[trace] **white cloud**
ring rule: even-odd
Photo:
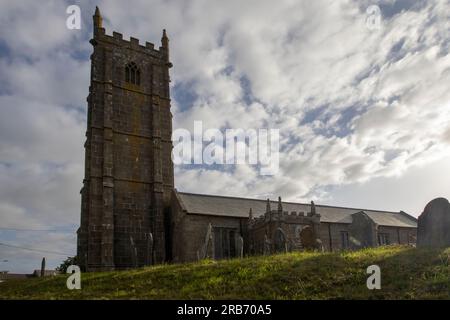
[[[368,181],[376,177],[400,175],[413,165],[430,162],[448,155],[448,144],[444,143],[450,115],[449,95],[445,85],[448,81],[448,54],[443,56],[442,51],[449,37],[441,31],[448,23],[441,13],[442,3],[425,5],[419,10],[404,11],[383,22],[382,30],[374,32],[364,27],[365,14],[352,2],[327,5],[315,4],[282,5],[275,8],[263,5],[252,11],[242,8],[237,15],[222,15],[223,23],[216,21],[213,26],[226,25],[223,37],[223,47],[217,41],[217,46],[227,50],[228,60],[236,72],[250,81],[252,94],[265,107],[265,117],[258,122],[279,126],[285,143],[291,139],[302,142],[297,146],[286,146],[286,152],[281,154],[282,174],[275,177],[265,187],[289,198],[304,199],[315,194],[312,190],[323,186]],[[232,112],[224,115],[224,110],[234,110],[216,96],[217,100],[205,106],[202,93],[198,91],[202,107],[196,105],[187,111],[181,122],[189,122],[194,114],[196,119],[205,117],[214,127],[220,127],[219,123],[236,126],[252,120],[252,115]],[[254,181],[249,177],[245,186],[237,178],[234,193],[252,195]],[[315,120],[300,126],[299,122],[310,109],[325,107]],[[349,107],[354,108],[353,118],[345,120],[340,112]],[[211,181],[195,185],[195,190],[201,192]],[[343,137],[334,137],[332,132],[347,128]],[[204,77],[212,91],[216,84],[210,80],[211,73]],[[241,98],[239,108],[244,111],[246,102]],[[216,62],[226,68],[223,56]],[[179,179],[180,184],[188,189],[193,188]],[[198,61],[200,70],[209,68]],[[177,63],[184,63],[182,55]],[[292,12],[303,12],[299,16]]]
[[[449,2],[445,0],[413,2],[378,1],[383,13],[382,29],[373,31],[365,27],[365,10],[372,1],[278,1],[220,1],[196,0],[191,2],[134,0],[131,4],[120,1],[98,1],[108,34],[116,31],[159,45],[162,29],[168,30],[173,68],[171,73],[174,97],[178,89],[192,98],[173,100],[174,127],[192,128],[194,120],[202,120],[205,128],[279,128],[281,141],[280,173],[272,177],[259,176],[257,169],[249,166],[176,168],[176,188],[186,191],[244,196],[273,197],[280,195],[285,199],[308,201],[314,199],[357,205],[397,210],[417,206],[445,187],[443,175],[428,176],[419,172],[445,170],[444,159],[448,159],[450,146],[450,75]],[[2,223],[23,227],[36,227],[42,225],[71,225],[79,220],[80,198],[78,194],[83,176],[83,149],[89,76],[90,26],[94,5],[86,1],[79,1],[83,20],[81,31],[67,30],[65,26],[67,2],[41,1],[15,1],[1,4],[0,33],[0,203]],[[73,235],[59,239],[74,251]],[[370,189],[378,180],[393,187]],[[413,194],[418,202],[411,203],[401,194]],[[378,193],[375,197],[363,196],[354,190]],[[408,183],[396,184],[403,176]],[[43,237],[42,247],[51,240]],[[417,187],[426,185],[429,191]],[[24,234],[23,243],[30,237]],[[392,186],[401,186],[401,192]]]

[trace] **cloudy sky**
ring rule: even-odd
[[[83,174],[84,142],[91,51],[92,16],[96,4],[100,7],[107,35],[114,31],[159,45],[163,27],[167,29],[171,46],[172,107],[175,128],[192,128],[194,120],[202,120],[204,128],[276,128],[280,130],[280,172],[273,176],[261,176],[256,167],[246,165],[176,167],[176,188],[183,191],[267,198],[281,195],[285,200],[306,201],[313,199],[317,203],[398,211],[403,210],[417,217],[429,200],[439,196],[450,197],[450,1],[371,0],[367,1],[241,1],[154,1],[144,0],[116,1],[0,1],[0,270],[27,272],[39,268],[42,256],[47,256],[47,267],[55,267],[65,256],[75,254],[76,241],[75,234],[80,218],[80,191]],[[79,5],[81,12],[81,30],[66,29],[66,8],[73,4]],[[372,5],[380,7],[381,17],[378,29],[368,22],[367,8]],[[41,252],[9,247],[4,244],[47,251]]]

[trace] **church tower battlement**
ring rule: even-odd
[[[170,246],[166,246],[170,199],[174,184],[173,164],[171,159],[172,145],[172,115],[170,110],[169,69],[172,65],[169,59],[169,40],[164,29],[159,50],[155,49],[153,44],[148,42],[143,47],[135,37],[128,41],[123,39],[121,34],[114,32],[112,36],[106,35],[99,9],[97,7],[93,19],[93,38],[90,42],[94,48],[91,57],[91,74],[88,101],[88,111],[85,150],[85,173],[82,190],[81,223],[78,233],[78,245],[77,254],[80,266],[84,267],[87,271],[121,269],[163,262],[170,257]]]

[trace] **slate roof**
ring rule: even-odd
[[[266,209],[266,200],[245,198],[212,195],[177,192],[178,198],[183,208],[187,213],[193,214],[247,218],[251,207],[254,217],[264,214]],[[352,219],[351,215],[355,213],[363,211],[377,224],[383,226],[408,227],[417,228],[417,219],[403,212],[393,212],[353,208],[337,207],[316,204],[316,212],[321,215],[321,222],[338,223],[351,223]],[[310,212],[310,204],[286,202],[282,202],[283,207],[283,211],[292,212]],[[271,207],[273,211],[277,208],[277,201],[271,201]]]

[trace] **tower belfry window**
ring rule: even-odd
[[[133,62],[131,62],[127,64],[125,68],[125,81],[132,84],[139,85],[140,85],[140,71],[136,64]]]

